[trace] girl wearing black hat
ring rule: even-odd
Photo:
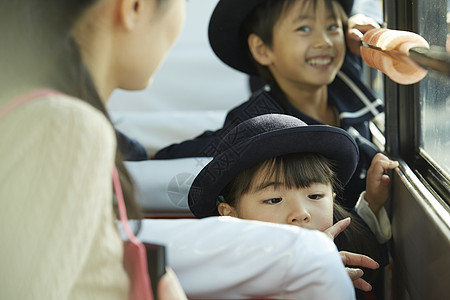
[[[212,161],[204,167],[193,182],[189,196],[190,210],[198,217],[206,217],[216,215],[227,216],[293,225],[327,232],[334,238],[349,225],[349,220],[337,222],[351,215],[334,200],[342,185],[346,184],[353,174],[358,160],[358,148],[353,138],[341,129],[324,125],[307,125],[299,119],[286,115],[268,114],[252,118],[238,125],[228,133],[222,141]],[[377,238],[384,241],[390,237],[390,223],[382,206],[387,201],[389,193],[389,177],[385,172],[398,166],[397,162],[391,160],[381,154],[377,154],[368,172],[367,191],[363,193],[357,207],[366,216],[370,216],[368,224],[374,232],[378,234]],[[368,255],[380,261],[386,260],[383,251],[374,240],[372,233],[356,215],[351,224],[335,241],[339,249]],[[355,287],[368,291],[372,288],[365,280],[361,279],[359,273],[354,282]],[[369,198],[373,200],[370,208],[362,204]]]

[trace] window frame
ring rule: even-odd
[[[398,85],[385,76],[384,82],[385,94],[385,98],[390,100],[385,101],[386,115],[386,128],[385,132],[386,142],[386,151],[395,157],[399,157],[405,161],[428,190],[440,202],[450,211],[448,206],[450,203],[450,180],[442,170],[437,163],[432,160],[420,146],[421,130],[421,116],[420,93],[419,84],[407,85]],[[385,18],[388,28],[418,32],[418,1],[405,0],[391,1],[384,0],[384,7]],[[435,3],[443,0],[426,0]],[[450,83],[450,75],[448,78]]]

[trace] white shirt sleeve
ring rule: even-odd
[[[364,197],[365,195],[365,191],[361,193],[361,194],[357,203],[355,207],[357,214],[364,220],[376,237],[378,242],[382,244],[388,241],[392,237],[391,224],[386,211],[384,207],[381,208],[379,212],[378,217],[373,213]]]
[[[245,220],[229,217],[211,217],[203,219],[156,220],[148,219],[142,221],[142,227],[138,236],[142,241],[166,245],[168,265],[173,268],[189,298],[204,299],[236,299],[262,297],[290,299],[355,299],[354,288],[333,242],[323,233],[294,226]]]

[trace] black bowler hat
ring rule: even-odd
[[[248,54],[247,40],[242,40],[241,28],[244,21],[257,6],[268,0],[220,0],[214,10],[210,20],[208,34],[211,47],[217,56],[226,64],[233,68],[251,75],[259,75]],[[353,5],[353,0],[337,0],[349,16]]]
[[[255,117],[238,124],[225,136],[219,145],[213,159],[204,167],[196,177],[191,186],[188,197],[189,208],[195,216],[200,218],[210,216],[215,208],[218,197],[227,184],[243,171],[268,159],[289,154],[310,152],[319,153],[331,160],[336,166],[336,173],[339,180],[344,185],[350,180],[356,168],[359,158],[359,152],[356,142],[345,130],[336,127],[325,125],[308,125],[296,117],[280,114],[268,114]]]

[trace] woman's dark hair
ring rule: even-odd
[[[331,160],[318,153],[300,153],[296,154],[290,154],[269,159],[247,169],[242,172],[224,188],[221,194],[221,200],[233,207],[237,208],[238,202],[241,196],[250,190],[255,174],[260,170],[264,170],[267,172],[263,181],[270,181],[283,182],[287,188],[306,188],[315,183],[330,184],[334,192],[338,194],[342,191],[342,186],[335,174],[335,165]],[[333,205],[333,223],[348,217],[352,218],[350,226],[337,236],[334,241],[338,249],[358,253],[364,254],[376,259],[380,256],[378,247],[372,247],[375,239],[373,234],[370,230],[357,215],[353,215],[347,211],[335,201]],[[217,207],[213,215],[219,215]]]
[[[25,88],[36,86],[52,88],[85,101],[103,113],[110,120],[109,116],[90,75],[82,60],[78,46],[73,37],[73,28],[76,21],[86,9],[95,4],[98,0],[27,0],[23,1],[9,0],[0,0],[0,91],[20,91]],[[140,218],[140,213],[135,201],[134,188],[130,177],[124,165],[120,151],[118,146],[116,153],[115,163],[118,169],[129,218]]]
[[[242,47],[247,50],[247,55],[249,56],[262,79],[273,88],[278,89],[278,86],[268,67],[260,65],[253,57],[248,46],[248,37],[253,33],[259,36],[265,45],[269,47],[273,47],[273,29],[276,23],[298,0],[268,0],[256,8],[246,19],[241,28],[241,39]],[[339,16],[343,21],[345,30],[346,27],[347,17],[343,9],[339,4],[339,9],[335,9],[333,5],[334,0],[324,0],[326,5],[335,17]],[[314,0],[314,10],[317,4],[317,0]]]

